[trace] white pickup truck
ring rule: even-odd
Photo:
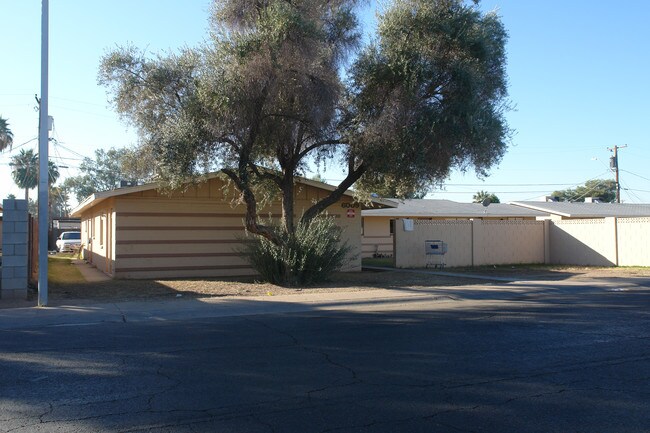
[[[56,246],[58,251],[61,252],[72,251],[77,248],[81,245],[81,232],[65,231],[67,232],[62,232],[56,241]]]

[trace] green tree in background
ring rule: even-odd
[[[13,134],[9,127],[8,121],[0,116],[0,153],[9,147],[10,150],[13,143]]]
[[[34,188],[38,185],[39,167],[39,160],[38,155],[31,149],[27,150],[21,149],[18,155],[12,156],[10,164],[12,171],[12,177],[14,181],[19,188],[25,189],[25,200],[29,201],[29,190]],[[50,187],[57,181],[60,175],[58,167],[54,162],[48,160],[48,183]]]
[[[416,191],[411,186],[402,184],[396,182],[386,181],[383,183],[379,183],[373,187],[373,193],[377,196],[384,198],[416,199],[421,199],[425,197],[427,192],[426,190],[422,191]],[[406,187],[406,190],[398,189],[402,187]]]
[[[335,190],[306,210],[301,219],[306,223],[332,205],[355,183],[358,194],[369,193],[386,184],[400,194],[425,190],[446,180],[452,166],[465,170],[472,167],[482,176],[504,154],[509,131],[503,115],[506,107],[505,43],[508,35],[496,13],[482,13],[476,4],[457,0],[396,0],[387,4],[379,19],[377,39],[359,51],[360,32],[355,1],[334,0],[245,2],[237,0],[215,1],[211,15],[210,43],[199,49],[186,49],[178,54],[149,57],[133,47],[121,48],[103,57],[98,80],[110,89],[116,110],[138,129],[143,144],[156,150],[158,174],[173,187],[219,168],[235,184],[246,207],[246,230],[281,245],[284,236],[258,219],[258,184],[271,184],[281,196],[283,232],[294,233],[294,177],[303,174],[310,163],[339,161],[346,174]],[[340,76],[347,64],[346,80]]]
[[[64,187],[75,194],[76,199],[80,202],[93,193],[115,189],[121,180],[126,180],[136,182],[145,182],[151,180],[153,174],[154,164],[152,156],[146,149],[117,148],[111,148],[107,150],[99,149],[95,151],[95,159],[84,158],[79,168],[80,174],[76,176],[67,178],[64,182]]]
[[[13,156],[11,159],[10,165],[12,169],[12,178],[18,187],[25,190],[25,200],[29,201],[29,190],[35,188],[38,183],[38,157],[31,148],[30,150],[21,149],[18,155]]]
[[[616,184],[615,180],[609,179],[593,179],[585,182],[585,184],[572,189],[567,189],[558,191],[554,191],[551,195],[560,199],[560,201],[577,202],[584,202],[586,197],[593,197],[598,198],[601,202],[612,203],[616,201]]]
[[[64,186],[52,186],[49,192],[49,196],[50,218],[62,218],[69,217],[70,210],[69,199],[69,194],[67,190]]]
[[[473,202],[476,203],[483,203],[487,198],[489,201],[489,203],[500,203],[500,201],[498,197],[494,194],[482,190],[473,195]]]

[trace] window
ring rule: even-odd
[[[104,225],[105,215],[102,215],[99,220],[99,241],[100,247],[103,247],[104,243]]]
[[[389,230],[391,235],[393,235],[395,231],[395,219],[390,219],[389,224]]]

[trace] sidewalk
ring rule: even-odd
[[[373,306],[390,305],[418,300],[433,300],[443,302],[454,301],[452,296],[422,292],[418,293],[407,293],[396,290],[379,289],[375,290],[352,292],[303,294],[275,296],[212,298],[175,298],[167,300],[155,300],[67,305],[52,307],[9,308],[0,310],[0,330],[41,327],[62,326],[86,326],[102,323],[127,323],[149,321],[168,321],[189,319],[284,313],[319,310],[329,310],[353,308],[363,305]]]
[[[86,281],[91,282],[95,282],[108,281],[112,278],[100,271],[95,267],[87,263],[83,260],[79,259],[72,260],[72,264],[75,265]]]

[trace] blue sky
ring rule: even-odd
[[[591,178],[614,178],[608,167],[610,153],[608,147],[628,144],[619,153],[623,202],[650,202],[650,120],[650,25],[650,1],[635,0],[619,3],[580,0],[562,1],[482,0],[481,7],[487,11],[497,8],[510,35],[508,46],[508,70],[511,100],[515,110],[508,114],[510,126],[516,131],[507,154],[486,179],[477,179],[473,173],[453,173],[443,190],[437,190],[427,196],[468,202],[477,190],[493,191],[504,201],[534,199],[557,189],[576,186]],[[50,113],[55,119],[54,137],[59,144],[51,146],[50,155],[57,164],[68,167],[60,169],[63,176],[74,175],[83,155],[92,157],[95,149],[126,146],[137,142],[136,132],[119,120],[108,104],[105,89],[95,83],[100,57],[114,46],[130,43],[154,52],[199,44],[206,35],[209,0],[180,1],[174,0],[152,0],[97,2],[74,0],[51,0],[50,5]],[[37,136],[38,115],[33,95],[40,92],[40,23],[41,3],[37,0],[0,0],[0,14],[3,18],[0,37],[4,41],[0,77],[0,115],[8,119],[14,134],[14,151],[0,154],[0,198],[12,193],[19,197],[23,194],[14,184],[10,175],[9,159],[22,148],[37,148],[36,140],[20,146]],[[332,181],[340,179],[340,173],[328,172],[324,176]],[[365,18],[372,21],[372,7]]]

